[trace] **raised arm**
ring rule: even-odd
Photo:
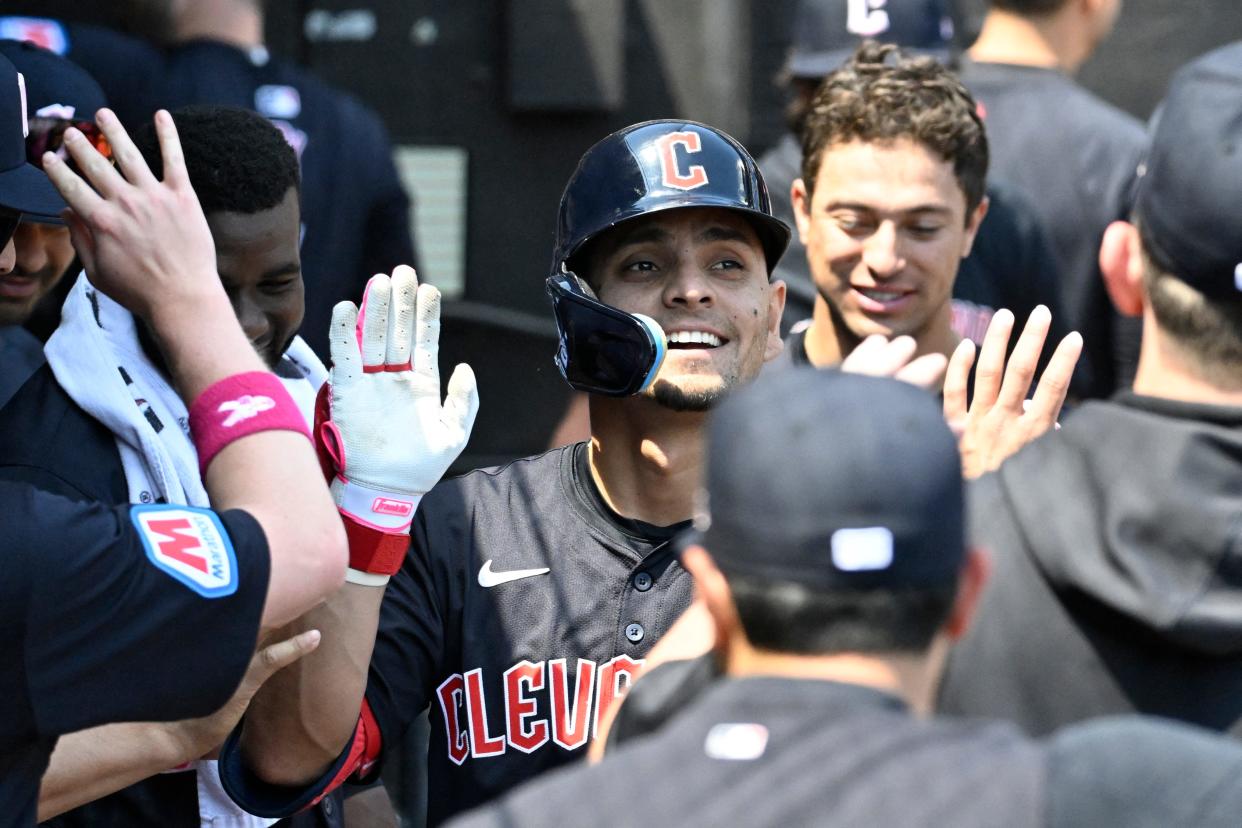
[[[382,602],[388,579],[405,561],[412,518],[423,494],[430,490],[465,446],[478,406],[474,377],[468,366],[457,366],[442,403],[438,368],[439,294],[432,285],[419,286],[412,268],[399,267],[390,278],[379,274],[370,281],[361,312],[348,302],[334,309],[331,337],[332,369],[328,406],[321,401],[317,435],[350,538],[351,570],[343,589],[288,630],[320,629],[324,642],[314,654],[276,675],[255,697],[245,720],[239,746],[244,763],[261,782],[300,787],[319,779],[354,739],[374,740],[378,734],[359,732],[359,717]],[[257,814],[262,805],[247,801],[240,804]],[[341,773],[355,770],[347,761]],[[329,418],[320,423],[326,406]]]
[[[156,179],[114,114],[105,109],[96,118],[114,150],[115,168],[75,129],[66,131],[66,144],[85,180],[54,154],[44,155],[45,170],[72,208],[65,214],[74,245],[93,284],[149,323],[159,342],[179,394],[187,401],[193,423],[196,409],[203,414],[193,436],[202,457],[207,441],[215,452],[203,476],[214,509],[244,509],[260,523],[270,550],[270,580],[262,618],[264,628],[288,623],[337,589],[344,571],[346,547],[340,519],[317,471],[315,456],[307,437],[276,422],[234,440],[228,429],[237,424],[218,417],[226,403],[240,403],[248,394],[271,393],[273,417],[281,412],[281,395],[272,389],[275,382],[239,326],[216,271],[215,249],[206,220],[190,184],[173,119],[162,110],[154,118],[164,163],[164,180]],[[220,407],[207,411],[195,402],[223,394]],[[265,418],[258,414],[251,425],[262,426]]]

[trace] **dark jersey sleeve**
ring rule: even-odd
[[[458,511],[437,509],[446,489],[442,485],[428,495],[417,512],[411,528],[411,546],[401,570],[390,581],[383,601],[375,645],[372,657],[366,697],[385,744],[396,743],[414,718],[427,706],[433,695],[435,677],[441,675],[445,647],[447,606],[443,608],[434,573],[434,551],[461,548],[451,535]]]
[[[219,766],[223,784],[230,797],[251,814],[270,817],[286,817],[310,805],[348,778],[373,780],[380,770],[383,746],[397,743],[409,724],[428,703],[441,660],[444,632],[429,563],[430,535],[427,513],[436,509],[425,502],[417,512],[411,528],[411,547],[401,570],[389,581],[383,601],[366,694],[363,725],[321,777],[306,785],[293,787],[267,784],[248,768],[240,752],[240,727],[232,733],[221,750]],[[379,748],[372,743],[371,726],[378,730]]]
[[[1137,717],[1116,717],[1096,720],[1064,730],[1050,741],[1048,788],[1049,827],[1123,825],[1129,828],[1162,828],[1166,826],[1195,826],[1199,828],[1224,828],[1238,825],[1242,807],[1242,745],[1225,737],[1185,725]]]
[[[265,538],[257,522],[241,510],[218,514],[188,507],[85,504],[7,481],[0,484],[5,520],[4,545],[6,599],[23,606],[25,677],[36,731],[42,736],[62,734],[113,721],[177,720],[205,715],[220,707],[237,687],[254,650],[271,566]]]

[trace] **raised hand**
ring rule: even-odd
[[[968,340],[963,340],[950,359],[944,385],[944,412],[947,421],[958,435],[964,476],[972,479],[995,469],[1008,457],[1055,425],[1083,345],[1082,336],[1076,332],[1070,333],[1059,343],[1040,380],[1031,401],[1026,399],[1051,322],[1051,315],[1047,307],[1040,305],[1032,312],[1007,364],[1004,356],[1016,320],[1009,310],[1000,310],[994,315],[984,339],[975,373],[973,398],[967,403],[967,388],[970,371],[975,359],[975,346]]]
[[[333,364],[329,384],[328,421],[317,426],[337,474],[331,483],[340,510],[359,524],[388,533],[407,532],[418,499],[435,485],[466,445],[478,408],[476,381],[469,365],[458,365],[450,379],[446,398],[441,401],[438,355],[440,296],[434,285],[419,285],[413,268],[400,265],[391,276],[375,275],[368,284],[361,311],[348,301],[334,307],[330,345]]]
[[[74,128],[67,129],[64,139],[70,155],[82,173],[78,174],[52,152],[43,157],[45,171],[71,208],[64,214],[74,246],[92,283],[136,314],[147,318],[171,306],[191,308],[205,298],[218,299],[224,296],[216,271],[215,247],[208,226],[190,182],[173,118],[163,109],[155,114],[155,126],[163,158],[164,179],[157,180],[114,113],[102,108],[95,118],[112,148],[115,168]]]
[[[865,375],[894,378],[933,391],[946,371],[947,359],[939,353],[925,355],[912,360],[917,348],[917,342],[910,336],[899,336],[890,341],[881,335],[875,334],[864,339],[843,361],[840,367],[842,371]]]

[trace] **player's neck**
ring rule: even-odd
[[[176,43],[203,39],[227,43],[245,49],[262,46],[264,42],[264,21],[262,13],[254,0],[198,0],[186,4],[173,23],[173,36]]]
[[[1171,340],[1158,329],[1147,308],[1139,360],[1133,385],[1133,392],[1149,396],[1201,404],[1242,407],[1242,380],[1229,376],[1230,372],[1221,369],[1219,377],[1204,376],[1204,372],[1196,369],[1182,347]]]
[[[1082,42],[1083,38],[1066,15],[1053,15],[1043,18],[1030,18],[999,10],[991,10],[986,16],[978,38],[967,54],[976,62],[988,62],[1058,69],[1069,74],[1074,74],[1090,54],[1090,47]]]
[[[725,673],[734,677],[770,676],[808,680],[830,681],[863,686],[885,692],[900,698],[915,712],[925,714],[931,711],[935,685],[935,672],[927,656],[919,655],[894,654],[886,655],[851,653],[816,656],[798,655],[757,650],[747,646],[730,648],[725,664]]]
[[[850,331],[821,296],[816,298],[811,324],[806,332],[805,346],[808,359],[815,367],[829,367],[838,365],[862,340]],[[924,331],[916,335],[917,348],[915,357],[939,352],[949,358],[961,339],[952,328],[952,310],[950,305],[946,304]]]
[[[593,396],[589,402],[592,434],[590,459],[592,474],[603,498],[614,511],[625,517],[660,526],[669,525],[692,518],[695,492],[700,485],[703,456],[702,430],[706,413],[671,411],[648,399],[631,398],[620,400]]]

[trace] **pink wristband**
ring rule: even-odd
[[[204,476],[211,461],[225,446],[238,439],[260,431],[281,430],[296,431],[311,439],[306,420],[279,379],[271,373],[257,371],[239,374],[223,379],[206,389],[190,406],[189,415],[191,437],[198,451],[200,472]]]

